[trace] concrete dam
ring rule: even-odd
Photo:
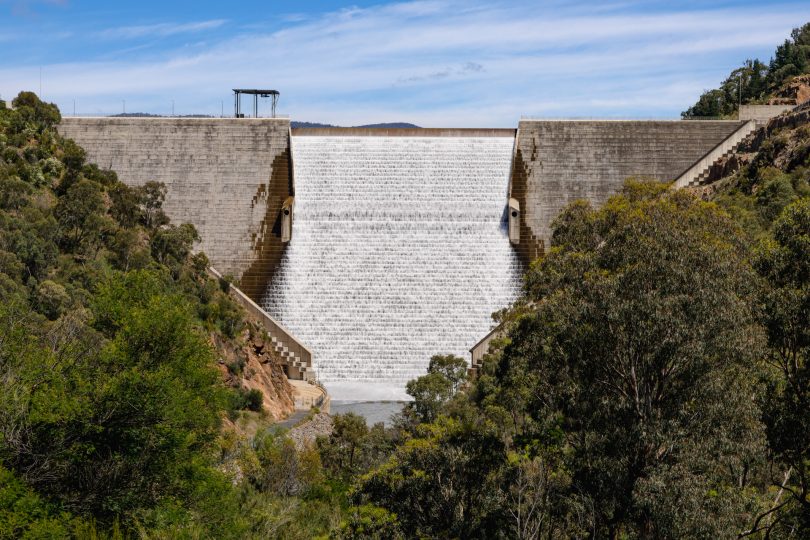
[[[89,160],[117,172],[122,181],[135,186],[154,179],[168,186],[165,210],[175,222],[193,222],[203,239],[199,248],[207,253],[214,268],[237,279],[240,288],[266,311],[276,348],[288,362],[290,377],[319,379],[336,399],[402,399],[406,381],[424,373],[431,354],[464,355],[494,327],[490,315],[516,299],[524,266],[548,245],[551,222],[566,204],[580,198],[599,205],[618,190],[626,177],[651,177],[666,182],[678,179],[744,135],[744,121],[521,121],[517,130],[463,129],[290,129],[289,119],[64,118],[59,130],[87,149]]]

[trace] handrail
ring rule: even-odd
[[[293,336],[294,335],[280,323],[274,319],[263,309],[237,287],[230,283],[229,292],[241,305],[255,316],[259,318],[270,335],[283,344],[292,354],[300,359],[302,366],[300,366],[305,373],[305,379],[314,378],[314,374],[312,371],[312,360],[313,356],[311,351]],[[209,267],[208,271],[210,275],[219,280],[223,279],[222,275],[213,267]]]
[[[268,120],[290,120],[290,115],[263,116],[255,117],[236,118],[232,116],[208,115],[153,115],[149,114],[139,115],[130,115],[122,116],[121,113],[112,113],[108,114],[102,113],[86,113],[66,114],[62,113],[60,118],[67,119],[75,118],[80,119],[123,119],[146,120],[235,120],[243,121]]]
[[[726,122],[738,120],[717,116],[712,116],[690,117],[685,118],[681,117],[625,117],[569,116],[552,116],[548,117],[538,116],[530,116],[522,115],[519,121],[538,121],[561,122],[591,121],[608,122],[648,121],[671,122],[713,121],[722,121]]]
[[[741,143],[745,138],[756,129],[757,123],[753,120],[749,120],[716,145],[690,167],[680,175],[676,179],[673,184],[673,189],[679,189],[690,186],[700,175],[704,171],[710,167],[721,157]]]

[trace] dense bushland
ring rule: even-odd
[[[191,254],[198,234],[190,224],[171,225],[161,209],[166,189],[155,182],[133,189],[117,181],[115,174],[86,163],[83,149],[59,136],[53,126],[61,119],[58,110],[30,93],[21,93],[9,108],[0,102],[0,386],[0,538],[55,537],[107,531],[118,533],[197,530],[207,536],[242,536],[236,490],[218,467],[221,420],[225,412],[240,404],[241,394],[221,383],[209,335],[232,341],[245,325],[239,309],[206,273],[208,262],[203,254]],[[255,394],[243,406],[255,406]]]
[[[58,110],[30,93],[21,93],[9,107],[0,103],[0,538],[310,538],[339,530],[344,520],[362,529],[366,514],[348,514],[348,490],[354,477],[381,463],[394,447],[397,436],[352,415],[336,418],[334,433],[315,448],[298,450],[281,430],[262,429],[252,438],[233,428],[242,408],[258,412],[252,423],[264,424],[261,391],[225,386],[223,379],[239,382],[244,342],[251,346],[261,340],[239,307],[226,295],[228,285],[208,278],[206,255],[192,252],[198,234],[190,224],[172,225],[161,209],[167,189],[156,182],[132,189],[117,180],[116,175],[86,162],[84,151],[72,141],[61,138],[54,128],[60,118]],[[221,345],[227,344],[234,362],[216,366]]]

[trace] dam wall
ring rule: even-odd
[[[523,120],[519,125],[511,175],[510,195],[520,203],[520,243],[516,246],[524,261],[529,261],[550,244],[551,223],[566,205],[578,199],[585,199],[598,206],[620,190],[624,180],[629,177],[648,177],[664,182],[673,181],[743,125],[740,121],[657,121]]]
[[[744,121],[755,120],[759,125],[764,125],[771,119],[794,108],[794,105],[786,105],[743,105],[739,107],[739,120]]]
[[[718,152],[745,123],[734,121],[521,121],[518,129],[291,128],[287,119],[64,118],[58,131],[87,149],[89,161],[116,172],[123,182],[134,187],[154,180],[167,184],[165,210],[175,223],[188,222],[196,226],[213,267],[238,279],[240,289],[265,311],[274,346],[287,359],[288,369],[307,379],[317,375],[337,399],[402,399],[407,380],[423,374],[432,354],[453,354],[480,358],[492,333],[491,313],[508,306],[518,295],[524,265],[550,245],[551,223],[568,203],[582,198],[597,206],[619,191],[626,177],[644,177],[669,182]]]
[[[87,151],[88,161],[116,172],[120,180],[131,186],[138,186],[150,181],[164,182],[168,189],[164,209],[174,223],[192,222],[203,240],[197,247],[206,253],[215,268],[238,279],[242,290],[255,300],[259,300],[287,245],[281,242],[280,219],[281,207],[286,198],[293,195],[292,169],[290,162],[290,124],[288,119],[246,119],[108,118],[64,118],[58,128],[61,135],[73,139]]]

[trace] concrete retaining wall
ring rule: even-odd
[[[739,110],[739,119],[742,121],[754,120],[761,124],[765,123],[772,118],[795,107],[792,105],[742,105]]]
[[[550,241],[551,223],[565,206],[576,199],[585,199],[598,206],[619,190],[627,177],[651,177],[661,181],[673,181],[742,125],[736,121],[521,121],[511,180],[511,195],[521,203],[521,236],[518,248],[525,260],[533,259]]]
[[[239,280],[240,286],[249,296],[258,301],[286,245],[280,242],[280,211],[282,202],[292,194],[289,133],[289,119],[189,119],[167,118],[64,118],[58,129],[62,135],[73,139],[87,150],[89,161],[116,172],[124,183],[135,186],[152,180],[164,182],[168,188],[165,210],[174,223],[190,222],[196,226],[202,239],[200,247],[208,256],[213,266]]]

